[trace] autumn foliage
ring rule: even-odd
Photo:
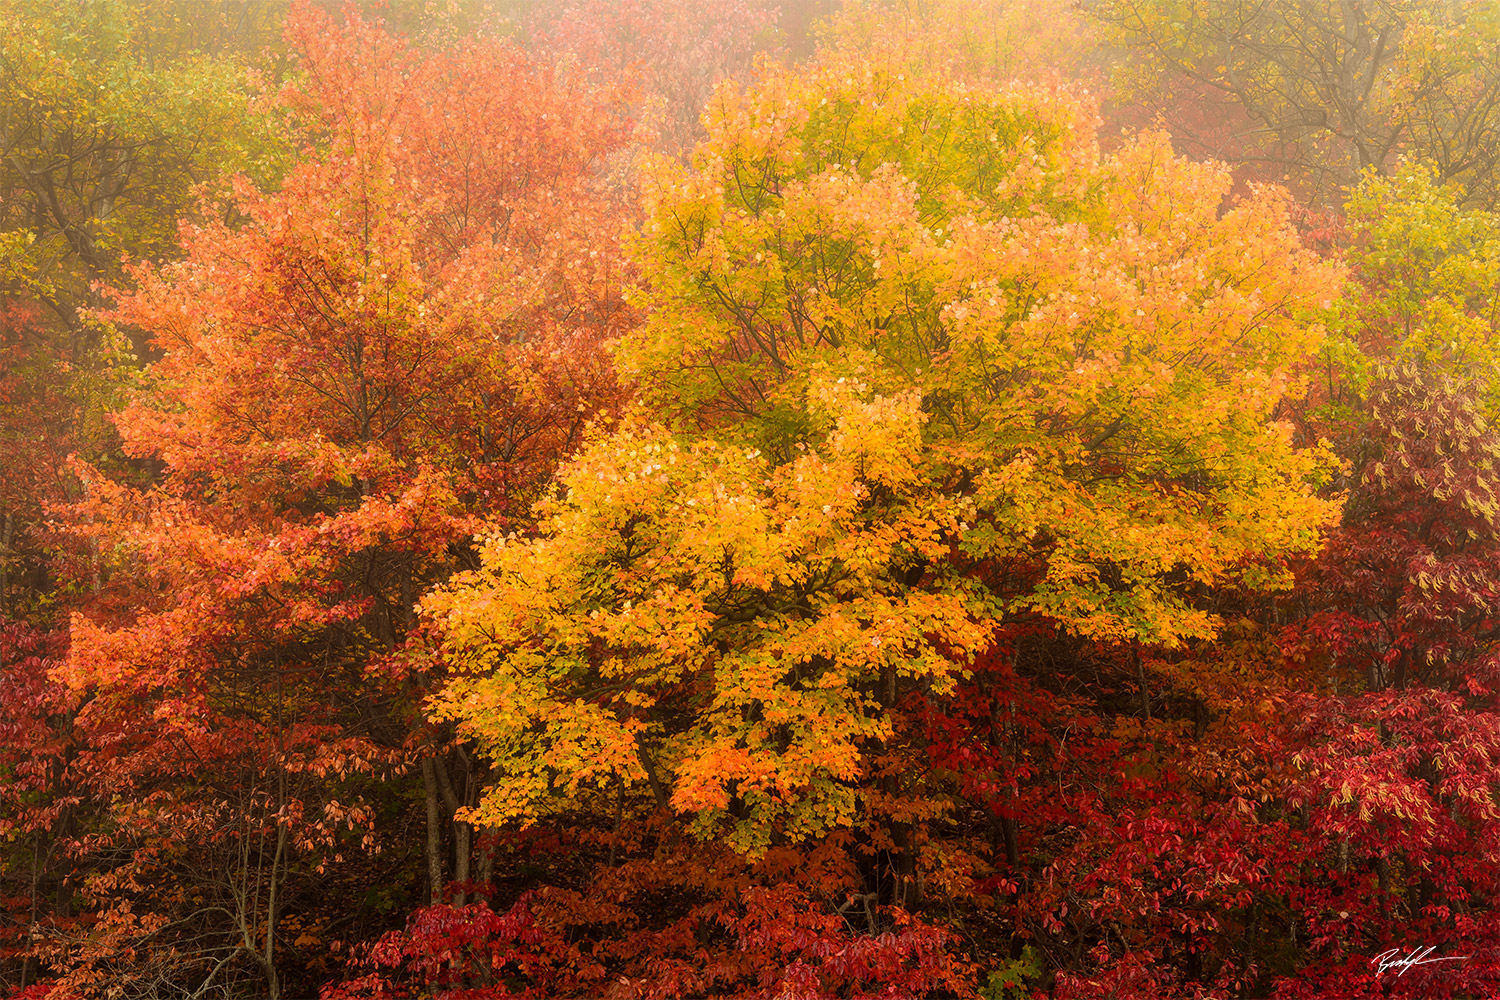
[[[1,14],[9,143],[0,196],[0,992],[18,998],[907,998],[1487,997],[1500,992],[1500,445],[1496,378],[1492,12],[1444,3],[1287,7],[1277,19],[1228,3],[885,2],[280,4],[249,12],[229,3],[99,3],[48,25],[27,10]],[[1340,42],[1298,47],[1336,20]]]

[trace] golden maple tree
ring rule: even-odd
[[[498,779],[475,813],[488,824],[576,808],[618,783],[650,788],[657,805],[690,815],[700,835],[724,835],[753,857],[781,838],[796,841],[853,822],[870,751],[892,738],[890,712],[901,689],[946,692],[1007,617],[1044,615],[1083,637],[1171,645],[1214,634],[1215,618],[1192,600],[1194,585],[1277,585],[1276,557],[1312,550],[1338,506],[1311,489],[1330,459],[1322,448],[1299,446],[1272,413],[1323,336],[1315,317],[1339,292],[1342,272],[1299,247],[1282,192],[1269,188],[1232,203],[1225,170],[1176,158],[1162,135],[1143,135],[1112,156],[1100,156],[1089,101],[1062,89],[920,81],[869,59],[832,53],[807,71],[768,69],[749,91],[721,90],[708,109],[709,137],[685,168],[663,160],[648,178],[648,216],[633,249],[645,280],[635,299],[650,318],[618,343],[617,360],[639,387],[642,406],[567,463],[532,536],[495,535],[483,545],[483,566],[425,599],[455,662],[454,678],[432,705],[493,758]]]

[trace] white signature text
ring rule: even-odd
[[[1445,962],[1466,960],[1471,956],[1443,956],[1429,957],[1436,949],[1435,945],[1410,950],[1410,954],[1405,954],[1403,948],[1393,948],[1379,954],[1371,960],[1371,964],[1376,966],[1377,975],[1398,968],[1397,976],[1404,975],[1406,971],[1416,966]]]

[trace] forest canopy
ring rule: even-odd
[[[1490,997],[1500,989],[1500,410],[1499,349],[1500,6],[1492,0],[1250,4],[1236,0],[23,0],[0,15],[0,994],[13,1000],[190,998],[727,1000]]]

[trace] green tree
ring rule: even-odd
[[[1442,183],[1457,184],[1466,204],[1493,205],[1500,162],[1500,45],[1500,5],[1490,0],[1380,0],[1368,3],[1291,0],[1274,3],[1242,0],[1100,0],[1088,6],[1112,36],[1144,61],[1129,64],[1183,139],[1196,139],[1217,156],[1271,167],[1273,175],[1290,174],[1317,199],[1338,203],[1340,187],[1353,186],[1364,169],[1388,170],[1404,152],[1430,165]],[[1220,103],[1243,116],[1226,134]]]
[[[1390,356],[1429,369],[1437,368],[1490,383],[1495,379],[1497,325],[1500,321],[1500,245],[1494,212],[1461,207],[1454,189],[1441,187],[1433,169],[1410,163],[1392,176],[1369,176],[1353,193],[1346,207],[1352,242],[1349,260],[1356,276],[1343,311],[1348,335],[1373,356]]]
[[[74,362],[91,343],[78,307],[98,304],[90,288],[120,279],[122,257],[159,259],[175,253],[178,220],[193,206],[195,186],[233,168],[265,175],[276,172],[278,148],[266,123],[250,105],[251,81],[243,55],[267,29],[250,3],[103,0],[85,4],[12,3],[0,10],[0,105],[7,111],[0,129],[0,275],[9,291],[36,299],[70,334]]]

